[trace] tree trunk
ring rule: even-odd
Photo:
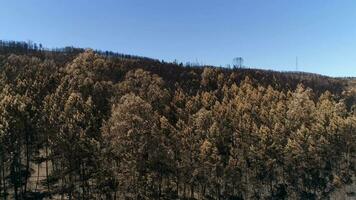
[[[3,181],[2,183],[3,179],[2,174],[2,170],[3,162],[1,162],[0,177],[0,195],[3,194],[4,194],[3,189]],[[3,161],[2,157],[1,155],[1,158]]]
[[[221,189],[220,184],[218,184],[217,189],[217,199],[220,200],[221,196]]]
[[[19,178],[18,176],[19,186],[19,198],[22,199],[24,198],[22,198],[23,192],[22,177],[21,160],[21,145],[18,145],[18,165],[17,163]]]
[[[3,184],[4,200],[8,199],[7,198],[7,190],[6,185],[5,172],[6,168],[5,167],[5,162],[4,155],[3,153],[2,162],[2,177],[3,181],[2,184]]]
[[[16,161],[17,162],[16,154],[14,154],[13,159],[11,166],[12,169],[11,170],[13,174],[15,180],[14,187],[14,194],[15,200],[16,200],[20,199],[18,197],[18,184],[16,182],[18,177],[16,176],[18,176],[16,167],[17,165]]]
[[[176,180],[176,194],[178,198],[179,196],[179,178],[177,175]]]
[[[28,192],[27,191],[27,188],[28,180],[30,176],[29,173],[30,175],[30,154],[29,145],[30,141],[29,143],[29,138],[28,131],[26,131],[26,174],[25,178],[24,193]]]
[[[38,163],[37,166],[37,176],[36,180],[35,191],[37,191],[38,187],[40,172],[40,163]]]
[[[5,194],[7,193],[6,186],[5,171],[5,157],[4,159],[5,155],[3,151],[2,150],[1,163],[2,163],[1,166],[2,166],[1,169],[1,183],[3,195],[3,199],[5,200],[7,195]]]
[[[159,181],[159,186],[158,191],[159,189],[158,194],[158,200],[161,198],[162,190],[162,177],[160,174]]]
[[[85,172],[85,168],[84,163],[81,163],[80,166],[80,171],[81,183],[83,192],[82,196],[83,194],[83,199],[87,199],[87,191],[85,177],[86,179],[85,175],[86,177]]]
[[[50,193],[50,189],[49,176],[48,161],[48,146],[47,144],[45,150],[46,158],[45,162],[46,170],[46,178],[47,188],[47,192]]]

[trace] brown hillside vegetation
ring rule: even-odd
[[[169,63],[149,58],[75,48],[71,47],[50,50],[33,43],[0,41],[0,198],[8,199],[194,199],[327,199],[334,191],[351,184],[355,175],[356,128],[355,79],[342,79],[306,73],[289,73],[243,68],[228,69],[209,66],[189,66],[177,63]],[[41,167],[41,178],[37,178]]]

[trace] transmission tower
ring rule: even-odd
[[[237,57],[233,59],[233,67],[235,67],[242,68],[243,66],[244,59],[241,57]]]

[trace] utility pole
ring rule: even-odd
[[[296,71],[298,71],[298,57],[296,57]]]

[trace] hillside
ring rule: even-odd
[[[316,93],[321,94],[327,90],[339,95],[347,87],[348,83],[354,83],[355,78],[334,78],[316,74],[301,72],[279,72],[275,71],[249,68],[233,68],[233,69],[210,66],[197,66],[189,64],[177,63],[169,63],[155,59],[139,56],[121,54],[113,52],[96,50],[96,53],[108,59],[116,65],[130,70],[140,68],[158,75],[164,79],[168,85],[172,86],[177,82],[182,85],[184,89],[190,90],[199,88],[200,76],[203,71],[204,67],[213,68],[218,73],[223,73],[226,79],[222,81],[229,81],[239,83],[247,76],[264,86],[270,85],[276,88],[284,90],[294,90],[300,82],[306,87],[313,89]],[[72,60],[86,49],[71,47],[48,49],[41,46],[43,45],[30,42],[0,41],[0,52],[3,57],[13,54],[31,56],[44,60],[47,59],[54,61],[58,67],[63,67]],[[187,83],[185,79],[190,79]]]
[[[350,89],[356,89],[356,77],[352,77],[354,78],[344,78],[345,81],[347,81],[347,85],[349,88]]]
[[[41,44],[0,40],[0,197],[11,199],[220,199],[325,199],[330,197],[333,193],[351,185],[355,176],[356,156],[356,78],[336,78],[301,72],[279,72],[267,70],[244,68],[229,69],[210,66],[196,66],[165,62],[152,58],[70,47],[46,50]],[[342,195],[354,196],[353,192]]]

